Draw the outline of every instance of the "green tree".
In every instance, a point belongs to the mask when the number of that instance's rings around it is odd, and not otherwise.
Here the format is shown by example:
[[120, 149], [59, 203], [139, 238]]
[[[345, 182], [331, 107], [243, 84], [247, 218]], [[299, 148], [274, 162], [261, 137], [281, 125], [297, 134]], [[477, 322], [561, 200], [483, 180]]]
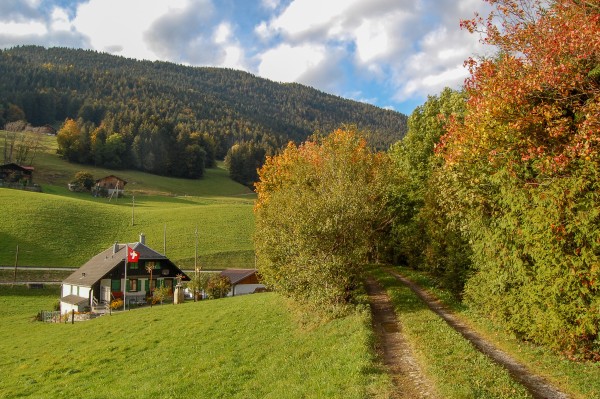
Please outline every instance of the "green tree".
[[121, 135], [117, 133], [113, 133], [107, 137], [102, 150], [103, 155], [102, 157], [103, 161], [103, 165], [109, 168], [114, 169], [120, 169], [123, 165], [123, 158], [126, 152], [126, 146]]
[[186, 287], [191, 290], [193, 295], [194, 301], [198, 298], [203, 291], [207, 291], [208, 284], [211, 274], [201, 272], [197, 272], [190, 276], [190, 280], [186, 283]]
[[267, 151], [263, 146], [252, 142], [244, 142], [233, 145], [229, 150], [225, 158], [225, 164], [228, 168], [230, 177], [234, 180], [244, 185], [251, 186], [258, 180], [258, 170], [264, 163]]
[[26, 116], [23, 110], [18, 106], [14, 104], [9, 104], [5, 116], [7, 122], [13, 122], [22, 120], [26, 120]]
[[392, 233], [395, 249], [395, 258], [414, 268], [424, 268], [443, 278], [445, 285], [456, 293], [461, 293], [470, 268], [469, 247], [459, 231], [447, 218], [445, 212], [440, 211], [441, 207], [440, 189], [445, 183], [442, 175], [439, 171], [443, 161], [433, 152], [445, 132], [448, 122], [455, 119], [461, 120], [464, 114], [466, 99], [464, 93], [445, 88], [438, 96], [429, 96], [425, 104], [416, 108], [409, 118], [407, 135], [390, 149], [390, 155], [394, 161], [396, 173], [403, 177], [402, 184], [398, 186], [398, 191], [393, 206], [397, 216]]
[[259, 172], [260, 180], [256, 185], [258, 198], [255, 208], [256, 220], [255, 243], [258, 267], [264, 282], [271, 288], [289, 296], [304, 305], [332, 315], [345, 313], [359, 282], [361, 267], [377, 249], [381, 232], [391, 223], [392, 217], [387, 206], [390, 174], [390, 160], [385, 153], [373, 153], [354, 128], [338, 129], [326, 138], [318, 138], [298, 146], [291, 143], [280, 155], [269, 157]]

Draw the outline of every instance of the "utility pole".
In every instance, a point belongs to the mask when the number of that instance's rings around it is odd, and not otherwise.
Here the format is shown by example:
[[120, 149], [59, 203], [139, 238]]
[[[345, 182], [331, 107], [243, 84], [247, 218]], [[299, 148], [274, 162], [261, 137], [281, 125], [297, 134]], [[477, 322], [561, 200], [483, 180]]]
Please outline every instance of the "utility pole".
[[19, 247], [17, 243], [16, 250], [15, 260], [14, 271], [14, 283], [16, 283], [17, 277], [17, 269], [18, 261]]
[[198, 229], [196, 225], [195, 234], [195, 252], [194, 261], [194, 265], [196, 272], [198, 269], [197, 265], [197, 261], [198, 241]]
[[133, 194], [132, 197], [132, 226], [134, 226], [135, 225], [134, 220], [134, 216], [135, 202], [135, 198]]

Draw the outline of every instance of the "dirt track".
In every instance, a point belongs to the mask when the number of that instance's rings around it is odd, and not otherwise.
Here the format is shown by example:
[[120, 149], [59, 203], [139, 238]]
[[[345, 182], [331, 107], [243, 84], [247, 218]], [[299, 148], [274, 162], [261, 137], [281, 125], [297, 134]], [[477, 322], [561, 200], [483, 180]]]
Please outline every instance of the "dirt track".
[[396, 316], [393, 306], [384, 290], [376, 281], [369, 279], [366, 286], [372, 311], [372, 319], [373, 327], [377, 337], [377, 351], [386, 366], [396, 388], [395, 398], [435, 398], [432, 393], [431, 384], [427, 382], [412, 354], [411, 350], [402, 334], [401, 325]]
[[[525, 386], [535, 399], [568, 399], [569, 397], [550, 384], [541, 377], [530, 372], [526, 367], [504, 352], [498, 349], [460, 321], [452, 312], [447, 309], [435, 298], [410, 280], [389, 269], [386, 271], [407, 286], [422, 300], [426, 303], [429, 308], [443, 319], [466, 339], [474, 345], [477, 349], [508, 370], [513, 379]], [[393, 313], [393, 317], [397, 318], [391, 304], [389, 309], [382, 309], [380, 313], [385, 313], [389, 312]], [[402, 353], [393, 348], [389, 349], [399, 354]], [[392, 317], [384, 314], [377, 317]], [[385, 354], [386, 349], [382, 348]], [[417, 396], [420, 397], [429, 397], [427, 396]]]

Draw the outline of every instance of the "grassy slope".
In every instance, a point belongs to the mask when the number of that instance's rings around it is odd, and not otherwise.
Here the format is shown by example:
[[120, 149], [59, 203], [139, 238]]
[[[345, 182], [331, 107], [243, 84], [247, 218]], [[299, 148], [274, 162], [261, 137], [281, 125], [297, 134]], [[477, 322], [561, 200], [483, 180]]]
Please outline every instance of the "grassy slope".
[[48, 309], [57, 298], [58, 291], [0, 287], [0, 336], [12, 338], [3, 340], [0, 356], [0, 391], [5, 398], [22, 397], [46, 398], [63, 397], [68, 392], [69, 397], [103, 398], [118, 396], [133, 398], [221, 398], [363, 398], [367, 396], [386, 397], [389, 393], [389, 379], [374, 366], [371, 352], [372, 338], [366, 314], [357, 314], [309, 329], [301, 329], [291, 318], [281, 298], [271, 293], [134, 310], [75, 324], [49, 324], [29, 321], [40, 309]]
[[[55, 138], [43, 136], [46, 150], [36, 156], [34, 181], [42, 186], [44, 193], [40, 194], [8, 189], [0, 189], [0, 207], [5, 215], [0, 220], [0, 265], [14, 265], [16, 246], [19, 245], [19, 264], [31, 266], [79, 266], [91, 257], [116, 241], [129, 242], [137, 241], [140, 232], [146, 233], [148, 245], [162, 253], [164, 245], [163, 235], [166, 224], [167, 239], [166, 254], [181, 267], [192, 267], [194, 263], [195, 231], [198, 226], [198, 250], [200, 265], [208, 268], [251, 267], [254, 261], [252, 240], [253, 224], [252, 208], [254, 197], [248, 189], [232, 181], [222, 167], [207, 170], [206, 177], [199, 180], [175, 179], [133, 171], [112, 171], [68, 163], [55, 156]], [[71, 193], [66, 188], [67, 182], [80, 170], [89, 171], [96, 177], [114, 174], [128, 180], [127, 191], [135, 193], [134, 226], [132, 226], [132, 197], [110, 200], [103, 198], [94, 198], [86, 193]]]

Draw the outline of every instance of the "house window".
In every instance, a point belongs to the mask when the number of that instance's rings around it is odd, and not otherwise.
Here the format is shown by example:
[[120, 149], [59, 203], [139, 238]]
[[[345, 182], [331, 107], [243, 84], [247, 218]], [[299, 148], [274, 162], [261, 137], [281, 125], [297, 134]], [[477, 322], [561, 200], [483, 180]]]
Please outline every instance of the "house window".
[[145, 268], [151, 267], [153, 269], [160, 269], [160, 262], [158, 261], [146, 261], [145, 264]]
[[135, 292], [138, 291], [138, 280], [136, 279], [130, 279], [129, 282], [129, 291]]
[[136, 262], [134, 263], [128, 263], [130, 271], [131, 270], [137, 270], [138, 268], [138, 263]]

